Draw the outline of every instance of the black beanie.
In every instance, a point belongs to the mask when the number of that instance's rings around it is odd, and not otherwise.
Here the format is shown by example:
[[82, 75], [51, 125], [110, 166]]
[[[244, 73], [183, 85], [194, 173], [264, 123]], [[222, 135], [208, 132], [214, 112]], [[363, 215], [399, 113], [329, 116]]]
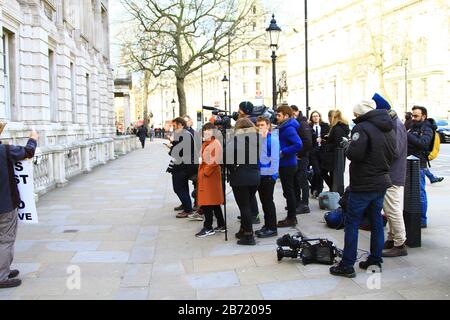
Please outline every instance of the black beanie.
[[254, 105], [250, 102], [246, 101], [245, 102], [241, 102], [240, 106], [239, 104], [239, 109], [243, 111], [246, 115], [250, 115], [252, 114], [254, 109]]

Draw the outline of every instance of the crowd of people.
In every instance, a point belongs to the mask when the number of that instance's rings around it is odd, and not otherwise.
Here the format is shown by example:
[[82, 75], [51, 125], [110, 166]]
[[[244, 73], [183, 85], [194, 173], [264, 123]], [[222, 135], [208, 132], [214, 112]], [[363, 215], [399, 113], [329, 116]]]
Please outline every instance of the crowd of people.
[[[425, 177], [431, 175], [428, 156], [432, 150], [437, 127], [434, 120], [429, 118], [426, 107], [413, 106], [410, 120], [403, 123], [387, 101], [378, 93], [369, 101], [362, 101], [354, 107], [354, 129], [350, 130], [349, 122], [340, 110], [329, 111], [327, 124], [317, 110], [307, 120], [296, 105], [279, 105], [276, 111], [276, 123], [267, 118], [253, 116], [253, 105], [249, 102], [242, 102], [239, 107], [239, 117], [231, 133], [223, 133], [223, 123], [217, 126], [213, 119], [201, 129], [202, 145], [198, 146], [196, 135], [189, 118], [178, 118], [174, 120], [175, 135], [172, 139], [171, 156], [177, 159], [179, 150], [174, 154], [175, 147], [184, 140], [190, 139], [191, 157], [171, 164], [174, 190], [182, 204], [174, 210], [179, 212], [176, 218], [204, 221], [203, 228], [195, 236], [202, 238], [227, 231], [223, 214], [225, 177], [230, 184], [240, 214], [241, 226], [236, 236], [239, 245], [256, 245], [255, 238], [277, 237], [279, 228], [296, 227], [299, 223], [298, 216], [311, 213], [309, 205], [310, 198], [317, 199], [326, 186], [333, 192], [337, 150], [345, 139], [350, 141], [345, 154], [350, 163], [350, 183], [348, 187], [348, 208], [345, 219], [345, 244], [342, 261], [329, 270], [333, 275], [355, 277], [354, 265], [357, 257], [358, 231], [363, 219], [368, 216], [371, 222], [371, 245], [369, 258], [358, 266], [363, 269], [375, 266], [381, 269], [383, 258], [407, 256], [405, 225], [403, 219], [401, 193], [405, 185], [407, 157], [413, 155], [420, 159], [420, 170], [422, 214], [422, 228], [427, 228], [427, 198]], [[274, 200], [275, 185], [279, 179], [286, 202], [286, 215], [279, 219]], [[261, 229], [255, 231], [253, 226], [260, 223], [257, 194], [261, 203], [264, 214], [264, 222]], [[388, 220], [389, 232], [385, 240], [382, 209]], [[188, 182], [193, 181], [195, 202], [193, 206]], [[432, 177], [432, 183], [441, 182], [444, 178]], [[217, 220], [217, 227], [213, 227], [214, 215]], [[198, 165], [194, 158], [201, 158]], [[222, 157], [225, 150], [228, 156]], [[178, 141], [177, 136], [184, 136]]]

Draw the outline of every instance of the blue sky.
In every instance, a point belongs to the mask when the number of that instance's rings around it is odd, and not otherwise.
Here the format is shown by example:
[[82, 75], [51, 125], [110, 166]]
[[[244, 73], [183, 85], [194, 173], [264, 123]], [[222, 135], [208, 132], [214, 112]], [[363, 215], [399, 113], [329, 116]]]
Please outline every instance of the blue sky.
[[[279, 23], [280, 27], [285, 29], [294, 22], [293, 19], [303, 16], [303, 1], [297, 0], [261, 0], [268, 11], [275, 13], [277, 20]], [[112, 62], [114, 66], [119, 62], [120, 56], [119, 47], [116, 39], [116, 35], [121, 29], [121, 22], [124, 16], [125, 9], [123, 7], [120, 0], [112, 0], [110, 3], [111, 38], [111, 44]]]

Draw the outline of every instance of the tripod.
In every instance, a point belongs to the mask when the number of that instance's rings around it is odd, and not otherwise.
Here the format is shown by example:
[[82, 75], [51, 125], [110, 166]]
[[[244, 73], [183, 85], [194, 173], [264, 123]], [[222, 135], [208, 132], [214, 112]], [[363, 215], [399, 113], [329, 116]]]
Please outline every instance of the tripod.
[[213, 111], [213, 114], [219, 115], [222, 117], [222, 121], [219, 123], [215, 122], [214, 124], [218, 127], [222, 135], [223, 165], [221, 165], [222, 185], [224, 201], [224, 211], [225, 233], [225, 241], [228, 241], [228, 234], [227, 211], [227, 199], [226, 184], [228, 175], [226, 165], [227, 167], [227, 128], [231, 128], [231, 118], [227, 110], [222, 110], [212, 107], [203, 106], [202, 109], [204, 110]]

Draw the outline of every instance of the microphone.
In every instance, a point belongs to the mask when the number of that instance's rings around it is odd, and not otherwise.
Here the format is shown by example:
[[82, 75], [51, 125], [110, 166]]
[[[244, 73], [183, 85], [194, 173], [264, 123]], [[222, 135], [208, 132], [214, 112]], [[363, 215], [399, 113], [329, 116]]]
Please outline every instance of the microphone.
[[226, 113], [228, 112], [226, 110], [222, 110], [215, 107], [207, 106], [206, 106], [201, 107], [205, 110], [212, 111], [214, 111]]

